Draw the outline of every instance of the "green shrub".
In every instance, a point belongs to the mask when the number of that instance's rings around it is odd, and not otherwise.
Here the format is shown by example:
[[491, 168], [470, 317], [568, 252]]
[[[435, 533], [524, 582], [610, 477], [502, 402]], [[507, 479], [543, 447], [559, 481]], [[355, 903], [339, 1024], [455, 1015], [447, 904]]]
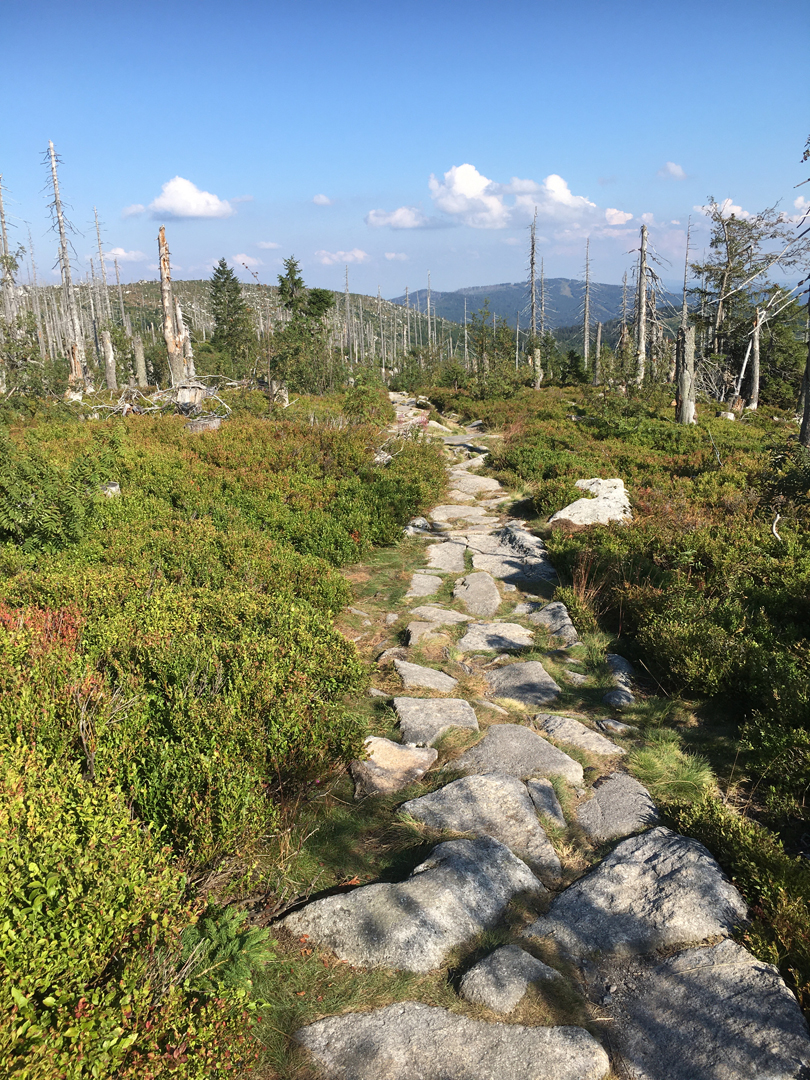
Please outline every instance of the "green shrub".
[[4, 739], [0, 751], [0, 984], [4, 1018], [0, 1023], [0, 1073], [21, 1080], [68, 1080], [112, 1076], [151, 1080], [183, 1067], [183, 1076], [203, 1078], [229, 1071], [254, 1056], [245, 1036], [244, 993], [218, 982], [208, 997], [192, 991], [183, 977], [181, 934], [196, 918], [186, 898], [186, 881], [173, 866], [167, 850], [132, 818], [122, 792], [82, 780], [76, 767], [45, 763], [35, 751]]

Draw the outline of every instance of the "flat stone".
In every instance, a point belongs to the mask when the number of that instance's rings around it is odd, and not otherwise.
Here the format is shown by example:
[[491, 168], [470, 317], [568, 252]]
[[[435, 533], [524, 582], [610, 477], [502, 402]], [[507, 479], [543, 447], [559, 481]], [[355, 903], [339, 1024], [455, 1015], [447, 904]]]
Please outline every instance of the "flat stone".
[[469, 626], [465, 634], [456, 645], [461, 652], [486, 651], [497, 651], [505, 649], [515, 650], [533, 646], [534, 638], [533, 633], [518, 624], [505, 622], [497, 623], [475, 623]]
[[810, 1065], [810, 1037], [798, 1004], [775, 967], [758, 960], [737, 943], [728, 939], [711, 946], [685, 950], [671, 957], [606, 963], [586, 973], [590, 996], [603, 1002], [599, 1011], [612, 1013], [616, 1022], [610, 1025], [613, 1041], [632, 1080], [799, 1080]]
[[433, 595], [438, 591], [443, 582], [443, 578], [433, 575], [428, 575], [416, 573], [412, 577], [411, 585], [409, 590], [406, 594], [406, 598], [414, 598]]
[[485, 571], [494, 577], [525, 588], [531, 583], [556, 577], [556, 572], [548, 561], [526, 557], [516, 554], [491, 554], [476, 552], [473, 556], [473, 569]]
[[442, 633], [442, 628], [433, 622], [414, 621], [407, 625], [406, 630], [408, 637], [408, 644], [412, 646], [424, 639], [436, 636]]
[[587, 1031], [576, 1027], [531, 1027], [481, 1021], [455, 1014], [440, 1008], [407, 1001], [375, 1011], [329, 1017], [296, 1032], [295, 1039], [309, 1050], [322, 1066], [328, 1080], [603, 1080], [610, 1068], [607, 1054]]
[[616, 839], [640, 831], [658, 823], [658, 812], [648, 791], [636, 780], [624, 772], [615, 772], [595, 786], [593, 799], [578, 808], [577, 815], [579, 824], [587, 834], [598, 840]]
[[370, 737], [364, 740], [369, 759], [351, 762], [350, 767], [355, 784], [355, 798], [376, 794], [391, 794], [419, 780], [435, 762], [439, 752], [433, 749], [422, 749], [406, 746], [378, 737]]
[[636, 673], [634, 668], [631, 663], [624, 658], [617, 654], [613, 654], [607, 653], [605, 659], [618, 686], [624, 686], [629, 688]]
[[545, 605], [538, 602], [521, 602], [516, 604], [513, 610], [513, 615], [520, 616], [525, 616], [533, 614]]
[[346, 609], [352, 614], [366, 618], [368, 618], [368, 613], [359, 609], [352, 607]]
[[465, 545], [450, 541], [430, 545], [427, 551], [427, 563], [431, 568], [458, 573], [463, 573], [465, 569]]
[[574, 686], [583, 686], [587, 681], [587, 676], [581, 673], [570, 671], [566, 671], [562, 674], [565, 681]]
[[526, 781], [526, 788], [537, 812], [547, 817], [557, 826], [563, 829], [568, 828], [562, 809], [551, 781], [544, 778], [535, 778]]
[[626, 735], [638, 729], [637, 728], [614, 719], [596, 721], [599, 727], [609, 733], [617, 735]]
[[456, 503], [467, 504], [467, 505], [475, 503], [475, 497], [464, 492], [456, 488], [453, 488], [447, 492], [447, 498], [449, 502]]
[[483, 1005], [499, 1013], [506, 1014], [514, 1010], [525, 995], [531, 985], [555, 979], [561, 977], [557, 971], [533, 957], [518, 945], [507, 945], [499, 948], [473, 966], [462, 978], [459, 990], [461, 996], [474, 1003]]
[[471, 617], [450, 609], [446, 609], [435, 605], [423, 605], [412, 609], [411, 614], [418, 619], [442, 625], [453, 625], [471, 621]]
[[398, 613], [388, 613], [385, 617], [385, 621], [386, 625], [390, 626], [394, 624], [398, 621], [399, 617]]
[[491, 493], [495, 492], [505, 494], [503, 487], [496, 479], [484, 476], [472, 475], [468, 473], [461, 475], [454, 476], [454, 486], [469, 495], [479, 495], [483, 493]]
[[452, 762], [449, 767], [461, 773], [481, 775], [493, 773], [504, 773], [525, 780], [535, 777], [561, 776], [572, 784], [581, 784], [584, 778], [582, 766], [529, 728], [518, 724], [495, 724], [489, 728], [484, 739]]
[[455, 463], [450, 472], [452, 476], [457, 470], [463, 470], [474, 469], [482, 467], [486, 459], [486, 454], [482, 453], [477, 455], [470, 457], [465, 460]]
[[457, 727], [478, 730], [478, 721], [472, 706], [466, 701], [458, 699], [426, 699], [398, 697], [393, 699], [403, 741], [412, 744], [429, 746], [450, 728]]
[[487, 573], [474, 573], [468, 575], [455, 585], [453, 596], [459, 600], [470, 613], [486, 618], [493, 616], [501, 604], [501, 597], [493, 578]]
[[398, 659], [403, 660], [407, 657], [408, 653], [406, 646], [398, 645], [389, 648], [380, 653], [376, 658], [378, 663], [382, 665], [389, 661]]
[[378, 688], [371, 687], [368, 692], [369, 696], [380, 698], [390, 698], [391, 696], [388, 692], [377, 689]]
[[406, 688], [421, 688], [432, 689], [440, 692], [449, 693], [457, 686], [457, 680], [438, 670], [418, 665], [399, 659], [394, 659], [394, 665], [403, 683]]
[[563, 522], [583, 526], [598, 524], [607, 524], [613, 521], [625, 522], [630, 520], [632, 516], [630, 505], [622, 479], [592, 479], [577, 481], [575, 486], [590, 493], [595, 497], [578, 499], [549, 517], [549, 524]]
[[562, 875], [560, 861], [538, 820], [534, 805], [523, 783], [512, 775], [492, 773], [464, 777], [422, 797], [402, 804], [400, 811], [436, 829], [491, 837], [506, 845], [513, 853], [525, 861], [542, 880], [555, 881]]
[[535, 719], [535, 723], [539, 723], [547, 734], [558, 741], [564, 742], [583, 750], [601, 756], [612, 756], [626, 754], [625, 750], [573, 718], [548, 714], [539, 714]]
[[534, 624], [545, 627], [551, 635], [560, 639], [567, 645], [575, 644], [578, 640], [578, 634], [570, 618], [566, 607], [562, 602], [556, 601], [546, 605], [538, 611], [529, 614], [528, 619]]
[[431, 512], [432, 521], [447, 522], [458, 520], [464, 520], [472, 522], [479, 522], [489, 519], [486, 509], [476, 505], [470, 506], [462, 506], [449, 504], [435, 507]]
[[548, 704], [558, 696], [561, 690], [539, 661], [529, 661], [509, 665], [492, 672], [487, 677], [494, 697], [513, 700], [531, 706]]
[[477, 704], [487, 708], [502, 716], [509, 716], [509, 711], [492, 702], [485, 699], [478, 699]]
[[602, 699], [603, 703], [614, 708], [623, 708], [631, 706], [635, 703], [635, 698], [633, 694], [627, 690], [621, 689], [607, 692]]
[[696, 944], [715, 937], [729, 935], [746, 916], [747, 908], [738, 891], [731, 885], [708, 850], [698, 842], [660, 827], [624, 841], [593, 871], [557, 896], [548, 912], [523, 931], [526, 937], [552, 939], [563, 951], [577, 957], [599, 952], [608, 957], [650, 953], [657, 949]]
[[423, 973], [438, 968], [450, 951], [499, 923], [510, 901], [517, 893], [544, 894], [544, 887], [525, 864], [495, 839], [455, 840], [439, 844], [403, 883], [377, 883], [315, 901], [281, 920], [281, 925], [297, 936], [308, 935], [311, 943], [332, 949], [339, 958], [352, 965], [362, 967], [384, 967]]

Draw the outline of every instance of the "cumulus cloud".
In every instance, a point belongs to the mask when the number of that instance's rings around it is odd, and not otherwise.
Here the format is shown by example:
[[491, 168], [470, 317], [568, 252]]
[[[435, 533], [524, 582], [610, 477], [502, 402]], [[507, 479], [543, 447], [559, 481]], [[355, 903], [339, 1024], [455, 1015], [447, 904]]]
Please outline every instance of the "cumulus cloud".
[[605, 212], [605, 219], [609, 225], [622, 225], [632, 220], [633, 216], [632, 214], [612, 208], [608, 208]]
[[177, 175], [162, 186], [162, 192], [149, 206], [153, 218], [226, 218], [232, 216], [234, 211], [230, 203], [209, 192], [200, 190], [194, 183]]
[[332, 205], [333, 200], [324, 194], [317, 194], [313, 197], [312, 202], [317, 205], [326, 206]]
[[315, 252], [315, 256], [324, 265], [355, 263], [363, 262], [369, 257], [367, 253], [357, 248], [347, 251], [341, 251], [331, 252], [324, 250], [319, 250]]
[[108, 257], [121, 263], [128, 262], [142, 262], [147, 258], [146, 254], [140, 251], [127, 251], [121, 247], [114, 247], [108, 252]]
[[484, 176], [471, 164], [467, 163], [458, 166], [452, 166], [441, 181], [431, 174], [429, 188], [435, 205], [440, 211], [457, 218], [464, 224], [478, 228], [503, 228], [509, 223], [510, 211], [504, 204], [503, 196], [493, 182]]
[[810, 201], [803, 196], [798, 196], [794, 201], [793, 205], [796, 210], [802, 213], [810, 207]]
[[259, 241], [256, 246], [260, 249], [271, 250], [279, 249], [281, 245], [275, 242], [265, 241]]
[[428, 228], [435, 223], [425, 215], [420, 208], [412, 206], [403, 206], [391, 211], [387, 211], [380, 209], [371, 210], [365, 217], [365, 223], [372, 227], [382, 227], [386, 226], [396, 229], [409, 229]]
[[126, 207], [122, 211], [122, 217], [125, 218], [132, 217], [144, 212], [145, 208], [144, 204], [136, 203]]
[[263, 265], [262, 260], [243, 253], [232, 255], [230, 260], [234, 263], [237, 263], [252, 267]]
[[688, 177], [685, 171], [680, 165], [668, 160], [661, 169], [659, 169], [657, 174], [660, 178], [679, 180], [684, 180]]
[[[718, 203], [720, 211], [722, 217], [727, 218], [733, 216], [742, 219], [747, 219], [753, 217], [751, 213], [743, 209], [740, 205], [734, 204], [732, 198], [727, 198]], [[692, 208], [698, 212], [709, 213], [709, 207], [697, 205]]]
[[385, 252], [384, 255], [385, 259], [391, 261], [406, 261], [408, 257], [405, 253], [393, 252]]

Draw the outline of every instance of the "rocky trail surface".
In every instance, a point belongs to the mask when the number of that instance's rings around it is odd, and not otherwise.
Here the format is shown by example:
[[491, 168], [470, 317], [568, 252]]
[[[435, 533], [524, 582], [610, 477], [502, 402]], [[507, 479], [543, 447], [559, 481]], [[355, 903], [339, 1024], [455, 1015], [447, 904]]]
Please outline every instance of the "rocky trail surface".
[[[664, 1080], [796, 1080], [810, 1076], [810, 1038], [799, 1007], [775, 968], [757, 960], [731, 937], [747, 916], [743, 899], [705, 847], [662, 826], [650, 794], [623, 767], [634, 730], [613, 714], [633, 703], [637, 688], [632, 667], [621, 656], [606, 657], [613, 685], [599, 684], [584, 666], [585, 651], [563, 605], [553, 601], [555, 574], [542, 541], [507, 511], [513, 501], [496, 480], [479, 475], [490, 438], [477, 425], [455, 434], [434, 423], [448, 457], [448, 500], [405, 531], [424, 540], [424, 558], [404, 598], [408, 611], [387, 614], [388, 646], [379, 654], [374, 696], [390, 698], [401, 739], [369, 738], [366, 759], [353, 765], [357, 799], [409, 789], [396, 814], [434, 832], [439, 842], [404, 880], [368, 884], [309, 902], [280, 921], [284, 930], [356, 967], [427, 973], [446, 966], [459, 998], [458, 1012], [411, 1001], [324, 1017], [294, 1034], [328, 1080]], [[603, 520], [609, 502], [619, 518], [630, 511], [620, 483], [579, 485], [601, 502], [594, 520]], [[404, 395], [392, 394], [400, 428], [427, 422], [427, 413]], [[524, 1022], [524, 1017], [558, 1015], [573, 1000], [572, 1023]], [[479, 943], [495, 930], [500, 942], [483, 953]], [[589, 506], [576, 506], [576, 520], [587, 521]], [[526, 1012], [526, 1001], [540, 1002], [539, 1010]]]

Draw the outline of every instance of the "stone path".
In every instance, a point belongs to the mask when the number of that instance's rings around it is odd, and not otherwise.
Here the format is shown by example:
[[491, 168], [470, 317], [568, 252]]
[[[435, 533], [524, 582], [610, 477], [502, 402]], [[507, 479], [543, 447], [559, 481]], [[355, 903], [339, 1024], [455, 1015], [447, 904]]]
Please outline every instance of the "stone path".
[[[368, 739], [367, 758], [352, 765], [358, 799], [410, 789], [394, 813], [444, 834], [426, 859], [400, 883], [375, 883], [313, 901], [281, 920], [284, 929], [355, 966], [425, 972], [460, 964], [458, 1012], [413, 1001], [321, 1019], [294, 1034], [328, 1080], [602, 1080], [609, 1074], [627, 1080], [797, 1080], [810, 1072], [810, 1040], [800, 1009], [774, 967], [759, 962], [729, 937], [748, 914], [742, 898], [703, 845], [662, 828], [650, 794], [621, 766], [635, 728], [610, 715], [593, 722], [577, 695], [594, 694], [577, 652], [578, 635], [563, 604], [552, 600], [556, 575], [541, 540], [509, 514], [509, 497], [496, 480], [476, 473], [484, 463], [488, 436], [477, 424], [458, 434], [428, 421], [427, 403], [392, 393], [399, 430], [419, 425], [443, 439], [448, 460], [448, 500], [404, 530], [426, 544], [422, 569], [414, 573], [401, 610], [386, 621], [393, 636], [380, 658], [405, 691], [393, 699], [400, 740]], [[589, 480], [577, 485], [591, 494], [558, 515], [574, 521], [628, 520], [629, 505], [620, 481]], [[634, 670], [622, 656], [606, 656], [616, 688], [604, 695], [602, 708], [627, 709], [639, 693]], [[532, 999], [580, 1001], [579, 1023], [549, 1026], [547, 1011], [517, 1013], [521, 1023], [499, 1023]], [[468, 962], [484, 931], [498, 932], [500, 942]], [[408, 647], [396, 646], [396, 624], [407, 626]], [[458, 749], [438, 753], [449, 738]]]

